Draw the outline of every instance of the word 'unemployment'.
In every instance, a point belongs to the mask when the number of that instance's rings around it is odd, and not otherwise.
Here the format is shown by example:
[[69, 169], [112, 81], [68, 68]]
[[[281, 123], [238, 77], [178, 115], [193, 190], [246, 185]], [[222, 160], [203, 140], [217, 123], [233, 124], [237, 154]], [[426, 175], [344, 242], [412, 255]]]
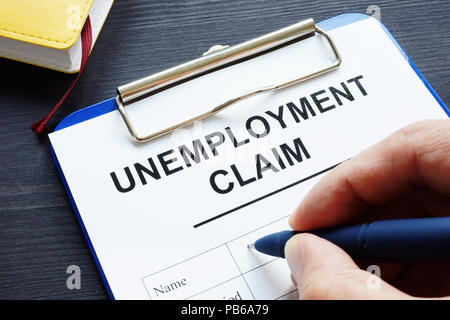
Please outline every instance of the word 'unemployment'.
[[[267, 111], [262, 115], [255, 115], [248, 118], [245, 122], [247, 137], [237, 137], [231, 128], [227, 127], [220, 131], [213, 132], [192, 141], [192, 145], [182, 145], [160, 153], [155, 156], [147, 158], [145, 162], [137, 162], [130, 166], [124, 167], [121, 176], [111, 171], [110, 176], [118, 192], [125, 193], [135, 189], [138, 181], [145, 187], [150, 181], [159, 180], [164, 176], [171, 175], [220, 155], [222, 146], [227, 141], [237, 149], [256, 139], [261, 139], [269, 135], [272, 129], [285, 129], [290, 125], [294, 125], [335, 109], [346, 101], [353, 101], [359, 96], [366, 96], [367, 92], [362, 83], [363, 76], [360, 75], [342, 82], [337, 86], [331, 86], [300, 98], [295, 102], [289, 102], [276, 108]], [[222, 195], [231, 192], [237, 184], [241, 187], [262, 179], [267, 171], [278, 172], [303, 161], [312, 158], [301, 138], [297, 137], [290, 142], [282, 143], [277, 148], [272, 148], [264, 155], [257, 153], [254, 158], [255, 168], [253, 173], [243, 174], [235, 164], [231, 164], [228, 169], [220, 169], [213, 172], [210, 176], [209, 181], [213, 190]]]

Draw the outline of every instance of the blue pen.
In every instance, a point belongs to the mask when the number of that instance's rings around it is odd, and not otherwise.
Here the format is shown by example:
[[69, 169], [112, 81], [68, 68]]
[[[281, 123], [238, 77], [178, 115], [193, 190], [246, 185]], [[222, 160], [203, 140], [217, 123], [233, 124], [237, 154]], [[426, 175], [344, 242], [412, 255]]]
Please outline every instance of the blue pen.
[[[399, 219], [395, 220], [383, 220], [352, 226], [330, 228], [304, 232], [312, 233], [329, 241], [340, 247], [355, 259], [368, 259], [380, 262], [432, 261], [450, 261], [450, 217], [438, 217], [434, 218]], [[284, 250], [286, 242], [294, 235], [303, 231], [283, 231], [271, 234], [259, 239], [253, 244], [249, 244], [248, 248], [253, 248], [262, 253], [284, 258]]]

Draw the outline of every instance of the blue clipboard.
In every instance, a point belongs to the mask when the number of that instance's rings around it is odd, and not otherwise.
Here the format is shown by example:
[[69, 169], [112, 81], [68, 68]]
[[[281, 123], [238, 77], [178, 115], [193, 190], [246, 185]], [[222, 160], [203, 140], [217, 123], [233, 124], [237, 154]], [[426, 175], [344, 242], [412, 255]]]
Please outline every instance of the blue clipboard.
[[[117, 110], [115, 98], [111, 98], [91, 106], [84, 108], [69, 115], [60, 122], [55, 129], [55, 131], [60, 130], [73, 125], [99, 116]], [[91, 241], [74, 201], [69, 187], [59, 164], [56, 154], [51, 145], [51, 154], [55, 163], [57, 171], [60, 177], [83, 233], [87, 242], [93, 258], [110, 299], [115, 299], [113, 294]], [[317, 23], [317, 25], [327, 31], [362, 20], [369, 18], [368, 15], [356, 13], [346, 13]], [[386, 27], [380, 23], [386, 33], [402, 54], [415, 72], [448, 116], [450, 117], [450, 111], [432, 88], [406, 53]]]

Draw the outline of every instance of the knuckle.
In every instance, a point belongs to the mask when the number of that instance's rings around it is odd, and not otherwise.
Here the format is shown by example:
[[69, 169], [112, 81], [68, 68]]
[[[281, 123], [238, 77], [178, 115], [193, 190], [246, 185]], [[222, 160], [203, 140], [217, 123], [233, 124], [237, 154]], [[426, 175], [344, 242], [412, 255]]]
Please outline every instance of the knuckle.
[[422, 120], [410, 124], [406, 126], [401, 129], [405, 134], [413, 134], [419, 131], [425, 131], [431, 128], [435, 127], [436, 121], [437, 120]]
[[325, 284], [321, 279], [315, 278], [316, 279], [306, 280], [299, 288], [299, 300], [324, 300], [329, 298], [328, 289], [329, 291], [329, 286]]
[[430, 138], [432, 139], [437, 138], [443, 134], [448, 134], [450, 130], [450, 122], [447, 118], [446, 120], [424, 120], [413, 123], [406, 126], [402, 128], [397, 131], [397, 135], [399, 135], [407, 141], [412, 141], [426, 142], [426, 138]]
[[299, 284], [299, 300], [311, 300], [344, 299], [352, 298], [350, 287], [357, 287], [361, 288], [366, 283], [361, 280], [366, 278], [360, 276], [360, 274], [354, 270], [348, 269], [343, 269], [341, 270], [332, 270], [328, 273], [322, 272], [316, 272], [313, 274], [308, 276], [308, 278], [304, 277]]
[[424, 121], [416, 122], [403, 127], [393, 134], [393, 138], [400, 141], [402, 146], [407, 146], [414, 137], [421, 134], [426, 126], [428, 126], [428, 121], [426, 120]]
[[442, 155], [448, 154], [450, 151], [450, 120], [446, 119], [447, 120], [425, 120], [413, 123], [402, 128], [392, 135], [392, 140], [397, 147], [398, 151], [403, 154], [408, 151], [414, 155], [412, 158], [415, 162], [428, 159], [442, 161]]

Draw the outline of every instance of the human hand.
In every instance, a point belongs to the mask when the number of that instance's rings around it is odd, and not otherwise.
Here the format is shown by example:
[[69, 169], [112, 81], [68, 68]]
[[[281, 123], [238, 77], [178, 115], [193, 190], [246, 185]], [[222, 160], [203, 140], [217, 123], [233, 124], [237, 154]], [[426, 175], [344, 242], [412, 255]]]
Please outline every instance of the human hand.
[[[303, 200], [290, 218], [289, 223], [294, 230], [309, 230], [346, 224], [356, 224], [383, 219], [417, 218], [427, 216], [450, 216], [450, 120], [430, 120], [409, 125], [351, 159], [342, 163], [319, 181]], [[285, 253], [292, 275], [292, 279], [298, 287], [300, 299], [409, 299], [414, 297], [440, 297], [450, 295], [450, 262], [399, 263], [380, 263], [381, 277], [379, 289], [372, 289], [367, 283], [372, 274], [360, 268], [377, 262], [359, 261], [355, 263], [346, 252], [330, 242], [308, 233], [302, 233], [291, 238], [286, 245]]]

